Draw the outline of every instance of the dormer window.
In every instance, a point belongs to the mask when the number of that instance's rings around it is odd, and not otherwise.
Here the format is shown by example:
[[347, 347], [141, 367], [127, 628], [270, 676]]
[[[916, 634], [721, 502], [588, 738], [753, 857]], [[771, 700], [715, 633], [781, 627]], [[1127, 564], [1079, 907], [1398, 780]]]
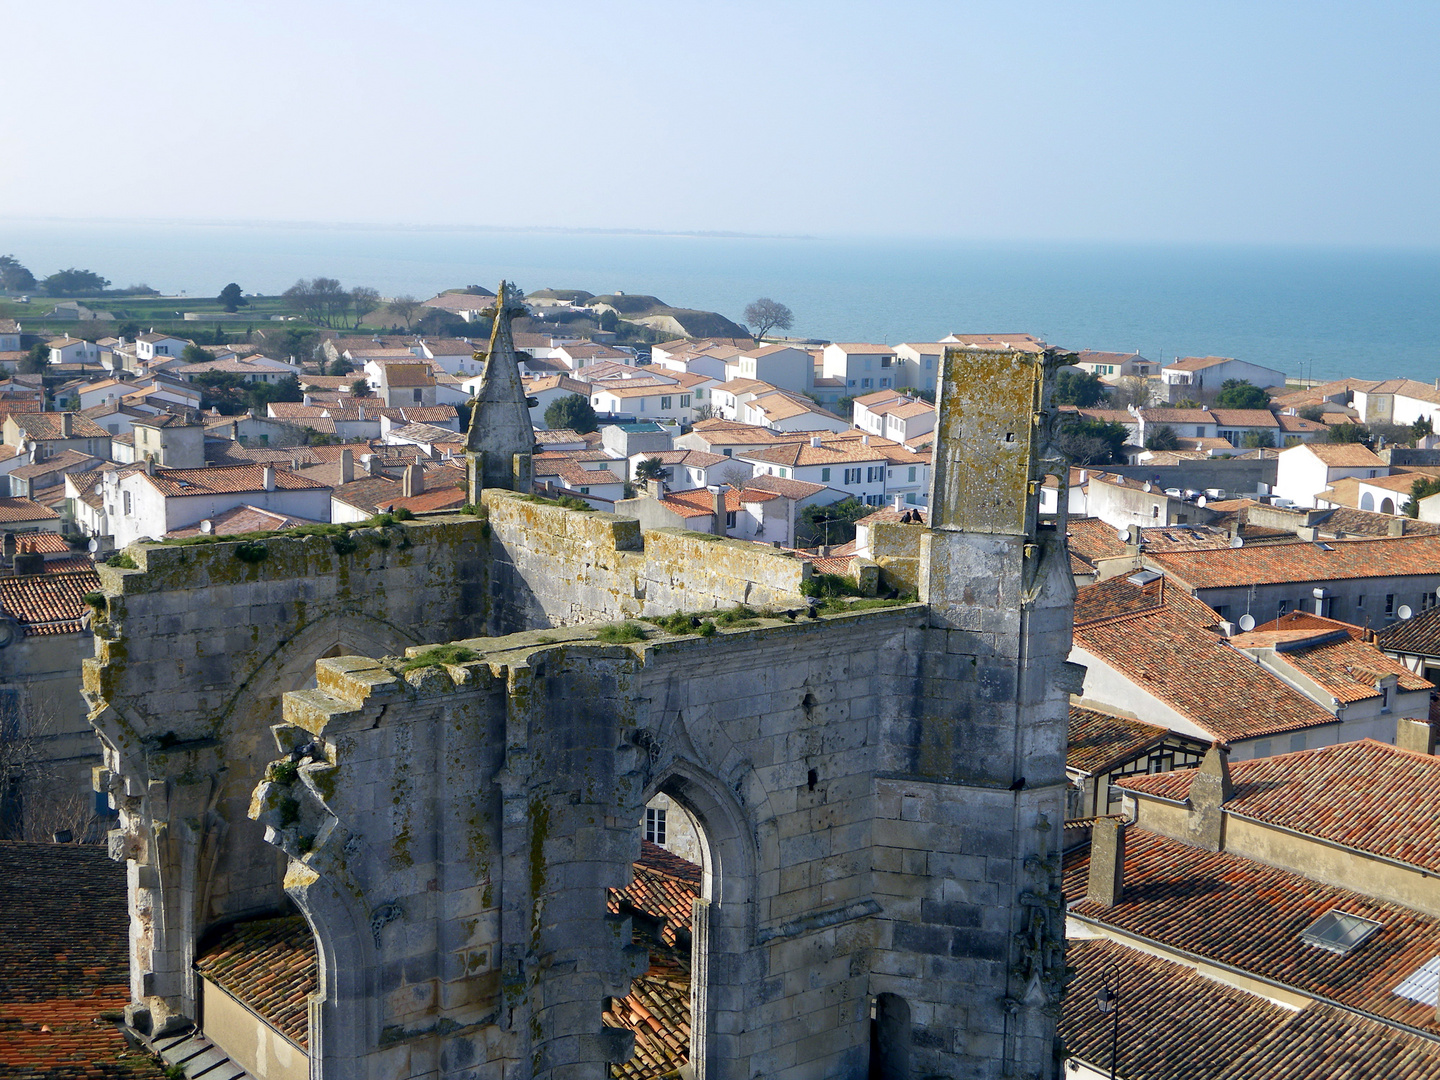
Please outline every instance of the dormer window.
[[1302, 942], [1341, 955], [1346, 955], [1381, 928], [1382, 923], [1343, 912], [1337, 909], [1332, 909], [1301, 933]]

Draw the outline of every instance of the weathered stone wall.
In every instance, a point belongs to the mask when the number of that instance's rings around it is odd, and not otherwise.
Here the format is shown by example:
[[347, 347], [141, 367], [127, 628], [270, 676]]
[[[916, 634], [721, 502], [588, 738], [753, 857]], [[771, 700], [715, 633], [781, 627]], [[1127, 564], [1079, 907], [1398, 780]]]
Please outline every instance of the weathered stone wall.
[[338, 653], [397, 654], [418, 641], [472, 635], [484, 627], [488, 543], [483, 521], [464, 517], [347, 534], [337, 547], [330, 536], [265, 540], [263, 562], [239, 559], [240, 543], [129, 548], [140, 569], [99, 568], [109, 609], [94, 620], [96, 656], [84, 663], [84, 688], [104, 753], [108, 787], [122, 815], [123, 834], [115, 839], [115, 852], [132, 858], [132, 984], [137, 999], [150, 1002], [160, 1023], [168, 1013], [194, 1015], [196, 984], [189, 965], [197, 936], [213, 923], [282, 906], [284, 863], [247, 816], [251, 795], [275, 749], [269, 728], [280, 720], [281, 695], [311, 682], [317, 658]]
[[599, 512], [576, 512], [498, 489], [484, 492], [484, 501], [495, 536], [495, 562], [491, 571], [491, 633], [504, 633], [527, 627], [574, 625], [578, 623], [729, 607], [743, 603], [757, 608], [800, 603], [799, 584], [810, 575], [810, 567], [782, 551], [749, 542], [676, 529], [642, 530], [639, 521]]
[[[628, 1053], [627, 1036], [600, 1028], [601, 1005], [640, 969], [627, 924], [606, 915], [605, 890], [627, 883], [645, 800], [662, 791], [693, 814], [704, 831], [703, 899], [694, 910], [694, 1045], [697, 1076], [738, 1079], [868, 1075], [870, 1007], [879, 994], [903, 1017], [907, 1076], [1053, 1077], [1055, 1016], [1064, 978], [1058, 855], [1066, 786], [1064, 758], [1073, 586], [1061, 527], [1037, 521], [1039, 477], [1060, 467], [1046, 457], [1045, 361], [950, 349], [940, 405], [945, 455], [930, 501], [935, 526], [903, 539], [922, 602], [797, 619], [807, 567], [773, 549], [566, 509], [499, 490], [482, 494], [488, 519], [450, 518], [361, 533], [343, 555], [327, 537], [270, 540], [264, 562], [242, 563], [237, 545], [136, 549], [141, 571], [105, 571], [111, 604], [85, 677], [125, 827], [114, 847], [131, 861], [135, 998], [160, 1022], [193, 1009], [189, 951], [206, 925], [291, 896], [306, 914], [317, 938], [322, 986], [311, 1009], [316, 1077], [593, 1077]], [[742, 604], [783, 613], [713, 635], [600, 644], [593, 623]], [[422, 653], [422, 641], [450, 641], [471, 652]], [[413, 642], [414, 667], [382, 658]], [[360, 654], [313, 660], [336, 647]]]

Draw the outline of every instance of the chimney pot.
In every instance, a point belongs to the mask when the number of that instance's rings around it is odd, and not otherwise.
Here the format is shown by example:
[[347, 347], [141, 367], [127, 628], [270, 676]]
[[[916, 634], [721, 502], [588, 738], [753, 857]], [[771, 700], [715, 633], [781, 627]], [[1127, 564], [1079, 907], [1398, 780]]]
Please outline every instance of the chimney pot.
[[263, 487], [266, 492], [270, 492], [275, 490], [276, 481], [275, 472], [275, 466], [266, 464], [263, 470]]
[[61, 413], [61, 431], [62, 437], [67, 438], [73, 437], [73, 414], [67, 411]]
[[822, 445], [822, 437], [819, 435], [812, 435], [810, 439], [810, 446], [813, 448], [820, 448]]
[[341, 451], [339, 460], [340, 468], [340, 481], [342, 485], [352, 482], [354, 478], [354, 461], [352, 449], [346, 448]]

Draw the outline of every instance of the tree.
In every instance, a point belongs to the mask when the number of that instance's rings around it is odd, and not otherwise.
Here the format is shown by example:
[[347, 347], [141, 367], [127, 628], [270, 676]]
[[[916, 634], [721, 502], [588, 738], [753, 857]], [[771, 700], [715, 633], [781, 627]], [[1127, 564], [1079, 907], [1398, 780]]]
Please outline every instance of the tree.
[[1304, 419], [1314, 422], [1321, 422], [1325, 411], [1322, 405], [1316, 404], [1303, 407], [1299, 410], [1297, 415]]
[[365, 378], [361, 378], [355, 380], [351, 385], [351, 393], [354, 398], [365, 398], [373, 395], [373, 391]]
[[291, 301], [308, 321], [332, 328], [343, 318], [351, 303], [351, 294], [343, 289], [339, 281], [332, 278], [318, 277], [311, 280], [301, 278], [281, 296]]
[[243, 296], [241, 288], [237, 283], [232, 282], [226, 285], [216, 299], [226, 312], [236, 312], [242, 306], [248, 306], [248, 300]]
[[304, 399], [296, 376], [290, 376], [276, 383], [249, 383], [242, 376], [232, 373], [211, 371], [193, 377], [192, 382], [203, 390], [201, 407], [205, 409], [213, 408], [223, 415], [238, 415], [252, 408], [261, 413], [270, 402], [298, 402]]
[[92, 271], [75, 269], [73, 267], [50, 275], [41, 282], [41, 286], [47, 294], [54, 296], [94, 295], [101, 293], [111, 282]]
[[1410, 498], [1404, 509], [1405, 514], [1413, 518], [1418, 518], [1420, 500], [1440, 492], [1440, 477], [1432, 477], [1417, 475], [1411, 486]]
[[1338, 444], [1359, 443], [1368, 445], [1371, 436], [1369, 430], [1363, 424], [1349, 423], [1345, 423], [1331, 426], [1327, 431], [1327, 442]]
[[0, 291], [23, 293], [35, 290], [37, 283], [33, 274], [11, 255], [0, 256]]
[[1144, 442], [1145, 448], [1152, 451], [1171, 451], [1179, 449], [1179, 435], [1173, 427], [1167, 424], [1158, 424], [1147, 435]]
[[807, 506], [798, 516], [796, 522], [796, 544], [801, 547], [812, 547], [824, 544], [830, 545], [847, 543], [855, 538], [855, 522], [876, 512], [876, 508], [863, 504], [853, 496], [833, 504]]
[[614, 332], [618, 330], [620, 321], [618, 315], [611, 309], [608, 308], [601, 311], [596, 322], [599, 330], [607, 332]]
[[1072, 405], [1082, 408], [1094, 407], [1105, 398], [1105, 386], [1096, 373], [1070, 370], [1061, 370], [1056, 378], [1054, 396], [1054, 403], [1064, 405]]
[[358, 329], [364, 317], [378, 308], [381, 302], [379, 291], [373, 288], [361, 286], [350, 290], [350, 301], [353, 312], [354, 328]]
[[652, 457], [643, 460], [636, 466], [635, 479], [644, 482], [668, 479], [668, 471], [659, 457]]
[[1268, 431], [1250, 431], [1243, 437], [1242, 444], [1245, 449], [1263, 449], [1276, 448], [1276, 438], [1275, 433]]
[[1125, 376], [1118, 379], [1111, 387], [1108, 394], [1109, 406], [1114, 409], [1125, 410], [1132, 405], [1138, 408], [1145, 408], [1152, 404], [1155, 395], [1147, 378], [1135, 376]]
[[43, 342], [38, 342], [28, 350], [24, 359], [19, 362], [19, 371], [24, 374], [39, 374], [46, 370], [49, 363], [49, 346]]
[[179, 359], [188, 364], [209, 362], [215, 358], [202, 347], [193, 343], [186, 345]]
[[757, 340], [764, 339], [772, 329], [789, 330], [793, 324], [793, 313], [787, 306], [767, 297], [761, 297], [747, 306], [744, 312], [744, 319], [746, 323], [755, 327], [753, 334]]
[[325, 369], [324, 374], [334, 377], [344, 376], [350, 374], [354, 369], [350, 361], [343, 356], [339, 356]]
[[1122, 463], [1126, 460], [1124, 448], [1129, 437], [1129, 430], [1119, 423], [1085, 419], [1074, 417], [1062, 423], [1056, 433], [1056, 447], [1075, 465], [1088, 467]]
[[1410, 426], [1411, 442], [1418, 442], [1434, 433], [1432, 417], [1427, 415], [1417, 418]]
[[389, 303], [390, 311], [404, 322], [407, 330], [411, 329], [423, 306], [413, 295], [403, 294], [393, 298]]
[[1246, 380], [1228, 379], [1223, 382], [1215, 403], [1217, 407], [1229, 409], [1267, 409], [1271, 400], [1268, 392]]
[[543, 417], [548, 429], [567, 429], [582, 433], [594, 432], [598, 427], [596, 415], [590, 402], [586, 397], [576, 394], [570, 394], [553, 400], [547, 407]]

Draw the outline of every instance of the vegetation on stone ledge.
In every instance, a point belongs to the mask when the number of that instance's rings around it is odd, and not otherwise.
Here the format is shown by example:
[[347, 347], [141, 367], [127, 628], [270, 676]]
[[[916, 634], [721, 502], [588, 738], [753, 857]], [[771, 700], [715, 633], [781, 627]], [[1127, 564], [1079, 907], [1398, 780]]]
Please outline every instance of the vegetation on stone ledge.
[[646, 640], [646, 633], [638, 624], [628, 621], [623, 623], [601, 627], [596, 634], [597, 641], [609, 644], [624, 644]]
[[106, 560], [106, 564], [110, 566], [125, 569], [138, 569], [138, 565], [134, 560], [127, 552], [122, 551], [114, 554]]
[[450, 644], [445, 644], [429, 648], [407, 660], [401, 668], [402, 673], [433, 666], [460, 664], [478, 659], [479, 655], [476, 651], [467, 647]]

